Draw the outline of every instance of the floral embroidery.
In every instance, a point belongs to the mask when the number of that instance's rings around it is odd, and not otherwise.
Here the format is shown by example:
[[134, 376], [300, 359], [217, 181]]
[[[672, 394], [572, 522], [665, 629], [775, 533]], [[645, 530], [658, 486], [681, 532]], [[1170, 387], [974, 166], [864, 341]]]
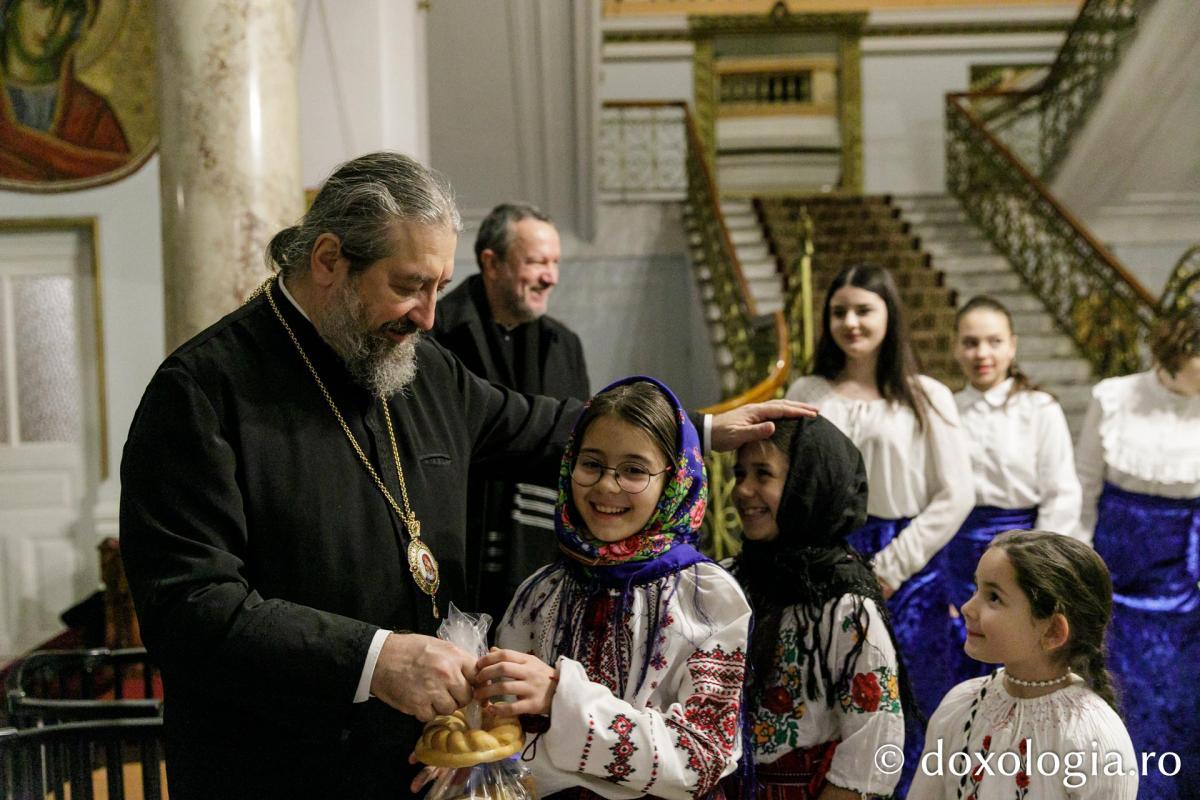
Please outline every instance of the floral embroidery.
[[848, 691], [843, 691], [840, 695], [840, 704], [843, 711], [849, 713], [873, 713], [879, 711], [890, 713], [901, 713], [898, 683], [895, 675], [889, 667], [883, 666], [869, 672], [855, 674]]
[[761, 756], [796, 747], [798, 727], [797, 722], [805, 713], [802, 666], [804, 657], [798, 643], [795, 629], [785, 628], [780, 631], [775, 660], [777, 671], [774, 677], [777, 683], [766, 690], [758, 708], [754, 710], [753, 729], [756, 750]]
[[661, 652], [655, 654], [653, 658], [651, 659], [650, 664], [655, 670], [662, 670], [666, 668], [668, 664], [667, 660]]
[[[753, 712], [752, 729], [756, 754], [761, 757], [796, 749], [801, 741], [801, 722], [806, 715], [806, 670], [810, 651], [804, 642], [803, 633], [792, 627], [782, 627], [775, 655], [775, 671], [767, 678], [771, 681]], [[892, 668], [884, 667], [856, 674], [838, 698], [841, 713], [901, 713], [900, 694], [897, 676]], [[835, 624], [835, 630], [848, 639], [857, 634], [853, 615], [847, 615]]]
[[617, 735], [617, 740], [609, 750], [614, 758], [604, 769], [609, 773], [605, 780], [615, 783], [625, 783], [632, 770], [631, 759], [639, 748], [633, 743], [631, 733], [636, 727], [636, 723], [628, 717], [622, 714], [617, 714], [608, 729]]
[[774, 714], [778, 715], [789, 714], [793, 707], [792, 698], [786, 687], [781, 686], [777, 686], [765, 691], [762, 703], [763, 707]]
[[875, 712], [878, 708], [882, 693], [877, 676], [873, 673], [856, 674], [852, 680], [851, 695], [853, 703], [865, 712]]

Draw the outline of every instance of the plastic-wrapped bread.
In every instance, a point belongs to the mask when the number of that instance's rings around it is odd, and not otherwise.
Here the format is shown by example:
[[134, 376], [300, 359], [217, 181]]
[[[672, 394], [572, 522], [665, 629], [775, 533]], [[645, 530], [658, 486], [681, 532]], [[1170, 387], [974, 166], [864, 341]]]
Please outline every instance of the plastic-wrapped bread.
[[418, 760], [429, 766], [459, 768], [494, 762], [519, 752], [524, 747], [525, 737], [518, 720], [514, 717], [497, 718], [488, 729], [471, 729], [467, 723], [464, 713], [460, 708], [455, 714], [438, 716], [426, 724], [423, 734], [415, 750], [415, 754]]

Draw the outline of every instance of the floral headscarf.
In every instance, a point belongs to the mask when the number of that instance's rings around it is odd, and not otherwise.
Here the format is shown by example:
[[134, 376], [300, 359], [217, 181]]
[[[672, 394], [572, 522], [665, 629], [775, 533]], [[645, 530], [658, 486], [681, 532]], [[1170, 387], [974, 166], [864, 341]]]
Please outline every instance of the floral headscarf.
[[[656, 386], [670, 402], [678, 422], [676, 449], [672, 462], [674, 469], [653, 513], [642, 531], [618, 542], [604, 543], [592, 537], [583, 526], [573, 502], [571, 473], [582, 437], [577, 422], [566, 447], [560, 468], [556, 523], [556, 532], [562, 549], [577, 560], [591, 566], [600, 567], [649, 561], [663, 555], [677, 545], [695, 543], [706, 508], [708, 493], [704, 463], [697, 431], [677, 398], [668, 387], [653, 378], [633, 376], [611, 383], [599, 395], [626, 384], [645, 382]], [[582, 419], [594, 399], [588, 401], [580, 415]]]
[[[546, 609], [532, 600], [538, 585], [562, 582], [562, 593], [552, 621], [555, 654], [582, 660], [598, 636], [612, 642], [614, 657], [614, 682], [623, 694], [628, 682], [634, 680], [631, 645], [612, 622], [625, 619], [625, 610], [631, 607], [635, 593], [645, 593], [650, 619], [640, 667], [633, 686], [640, 687], [659, 648], [660, 622], [658, 616], [667, 607], [683, 570], [708, 559], [694, 547], [707, 503], [707, 484], [698, 433], [676, 397], [665, 385], [651, 378], [636, 376], [615, 382], [600, 393], [631, 383], [647, 382], [662, 392], [672, 407], [679, 424], [671, 475], [645, 528], [620, 542], [605, 543], [595, 539], [582, 527], [571, 499], [571, 470], [582, 438], [578, 420], [563, 456], [555, 527], [564, 556], [535, 575], [519, 592], [509, 613], [514, 617], [524, 613], [531, 620]], [[594, 398], [581, 413], [582, 418]]]

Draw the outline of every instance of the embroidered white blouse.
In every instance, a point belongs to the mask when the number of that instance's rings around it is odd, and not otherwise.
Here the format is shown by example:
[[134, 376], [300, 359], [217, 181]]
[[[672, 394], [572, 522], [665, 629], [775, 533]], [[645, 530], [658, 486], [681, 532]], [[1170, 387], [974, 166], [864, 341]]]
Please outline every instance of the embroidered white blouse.
[[[707, 561], [681, 571], [676, 590], [662, 592], [657, 615], [648, 606], [660, 595], [644, 587], [635, 588], [624, 622], [624, 662], [631, 665], [630, 689], [620, 697], [613, 692], [615, 653], [609, 636], [582, 662], [563, 657], [557, 659], [559, 680], [550, 715], [550, 729], [539, 737], [530, 766], [540, 797], [577, 785], [614, 800], [652, 795], [675, 800], [688, 800], [712, 790], [720, 778], [733, 772], [741, 753], [740, 713], [751, 611], [739, 585], [727, 571]], [[536, 582], [528, 607], [538, 609], [531, 623], [528, 610], [514, 617], [511, 605], [496, 633], [499, 647], [529, 652], [552, 664], [554, 624], [562, 597], [562, 572], [552, 567], [537, 573], [525, 583]], [[645, 656], [648, 627], [657, 616], [660, 631], [640, 691], [635, 688]]]
[[1200, 396], [1179, 395], [1165, 388], [1152, 370], [1131, 375], [1104, 380], [1095, 386], [1076, 450], [1076, 463], [1083, 494], [1081, 517], [1081, 537], [1090, 542], [1095, 528], [1098, 500], [1106, 481], [1128, 491], [1173, 498], [1200, 498]]
[[[807, 661], [815, 651], [814, 630], [800, 630], [794, 608], [785, 609], [781, 620], [775, 672], [768, 678], [761, 702], [751, 711], [756, 763], [771, 764], [793, 750], [802, 750], [831, 741], [840, 741], [825, 779], [836, 786], [867, 795], [889, 796], [898, 782], [900, 773], [886, 774], [875, 767], [875, 758], [881, 747], [889, 744], [902, 749], [904, 744], [904, 725], [897, 674], [897, 655], [874, 601], [864, 598], [862, 614], [867, 637], [854, 663], [851, 683], [836, 699], [832, 708], [827, 705], [823, 688], [818, 686], [817, 699], [809, 699], [807, 684]], [[854, 623], [855, 597], [848, 595], [828, 602], [823, 608], [817, 634], [830, 644], [827, 660], [832, 675], [838, 675], [858, 636]]]
[[[977, 800], [1044, 800], [1071, 799], [1136, 800], [1139, 764], [1125, 726], [1115, 711], [1077, 676], [1071, 685], [1034, 699], [1015, 699], [1007, 690], [1000, 673], [966, 681], [950, 691], [929, 720], [925, 748], [908, 796], [912, 800], [956, 800], [977, 790]], [[988, 689], [971, 719], [972, 707], [985, 683]], [[962, 773], [968, 773], [960, 795]], [[969, 774], [963, 759], [970, 757]], [[970, 719], [969, 741], [964, 735]], [[967, 756], [953, 756], [966, 748]]]
[[1040, 391], [1020, 391], [1009, 397], [1013, 381], [1008, 378], [985, 393], [969, 386], [954, 395], [963, 428], [969, 443], [974, 479], [976, 505], [1011, 509], [1038, 507], [1036, 529], [1078, 535], [1081, 491], [1075, 468], [1071, 435], [1062, 408], [1051, 395]]
[[923, 375], [919, 379], [934, 408], [926, 414], [927, 424], [922, 432], [910, 407], [881, 399], [873, 401], [854, 400], [838, 395], [829, 381], [819, 376], [804, 376], [791, 385], [786, 398], [810, 403], [854, 442], [863, 455], [869, 484], [868, 514], [886, 519], [911, 518], [911, 525], [875, 556], [874, 570], [893, 590], [925, 566], [954, 535], [975, 504], [968, 447], [951, 392], [942, 383]]

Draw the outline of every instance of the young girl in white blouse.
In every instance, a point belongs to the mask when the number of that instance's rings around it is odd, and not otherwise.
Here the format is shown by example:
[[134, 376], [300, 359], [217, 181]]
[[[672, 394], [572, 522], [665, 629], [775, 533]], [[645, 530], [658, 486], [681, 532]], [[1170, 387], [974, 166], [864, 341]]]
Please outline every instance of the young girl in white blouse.
[[[1065, 415], [1055, 399], [1032, 384], [1016, 365], [1017, 342], [1008, 308], [990, 297], [976, 296], [957, 312], [955, 355], [969, 385], [954, 396], [969, 445], [975, 486], [975, 507], [944, 552], [946, 556], [950, 599], [956, 609], [970, 598], [974, 590], [974, 569], [994, 535], [1013, 529], [1040, 529], [1076, 536], [1079, 523], [1081, 492], [1074, 464], [1071, 438]], [[957, 677], [959, 681], [986, 673], [989, 667], [964, 656]]]
[[864, 796], [889, 796], [897, 785], [900, 772], [880, 767], [876, 756], [891, 747], [898, 756], [904, 743], [904, 708], [913, 702], [898, 658], [880, 588], [865, 560], [844, 539], [866, 521], [867, 476], [859, 450], [832, 423], [819, 418], [779, 421], [770, 441], [744, 445], [738, 450], [733, 499], [743, 524], [744, 543], [732, 570], [750, 598], [756, 615], [747, 703], [759, 800], [857, 800]]
[[1112, 584], [1103, 561], [1086, 545], [1071, 537], [1040, 531], [1013, 531], [996, 536], [981, 558], [976, 571], [977, 590], [962, 610], [968, 628], [967, 653], [978, 660], [1004, 665], [998, 672], [961, 683], [950, 692], [929, 721], [925, 748], [908, 800], [1057, 800], [1061, 798], [1102, 798], [1106, 800], [1137, 800], [1140, 764], [1119, 714], [1104, 660], [1104, 638], [1112, 607]]
[[555, 522], [562, 558], [523, 583], [497, 630], [498, 647], [478, 662], [476, 698], [484, 702], [510, 697], [501, 712], [543, 716], [548, 727], [527, 750], [537, 792], [542, 797], [570, 788], [573, 798], [698, 798], [720, 793], [719, 780], [735, 770], [742, 748], [741, 708], [751, 610], [735, 578], [693, 548], [706, 508], [707, 488], [698, 434], [674, 395], [656, 380], [638, 377], [617, 382], [588, 401], [577, 423], [562, 460]]
[[1077, 465], [1083, 492], [1081, 533], [1108, 563], [1114, 582], [1114, 614], [1109, 663], [1123, 692], [1123, 710], [1137, 750], [1178, 753], [1185, 769], [1174, 779], [1153, 773], [1144, 778], [1143, 795], [1159, 800], [1200, 797], [1200, 693], [1191, 688], [1200, 659], [1200, 358], [1200, 307], [1193, 305], [1162, 320], [1150, 343], [1155, 365], [1147, 372], [1101, 381], [1095, 388], [1077, 447]]
[[[895, 284], [887, 270], [866, 264], [846, 268], [834, 278], [825, 299], [821, 334], [811, 374], [792, 384], [786, 397], [816, 405], [822, 416], [837, 425], [863, 453], [869, 488], [867, 524], [847, 538], [858, 551], [873, 559], [873, 569], [887, 600], [895, 633], [921, 709], [927, 716], [953, 684], [959, 657], [943, 569], [935, 558], [954, 535], [974, 505], [970, 460], [951, 391], [936, 380], [919, 374]], [[908, 751], [913, 757], [920, 752], [920, 742], [910, 726]]]

